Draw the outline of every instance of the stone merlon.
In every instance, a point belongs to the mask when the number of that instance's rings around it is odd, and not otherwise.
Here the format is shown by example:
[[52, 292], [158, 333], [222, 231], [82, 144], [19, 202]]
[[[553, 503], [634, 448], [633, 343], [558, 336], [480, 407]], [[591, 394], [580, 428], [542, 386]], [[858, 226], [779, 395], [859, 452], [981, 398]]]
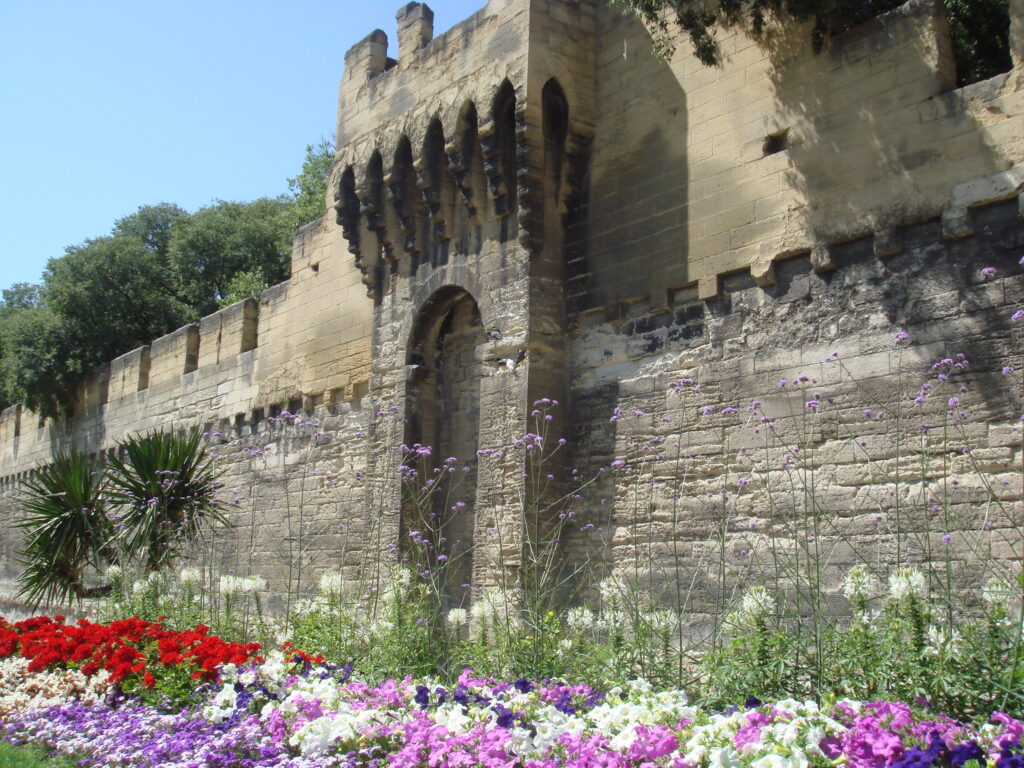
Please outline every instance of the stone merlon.
[[402, 62], [404, 56], [415, 53], [428, 44], [433, 39], [433, 11], [424, 3], [410, 2], [396, 13], [398, 28], [399, 62]]

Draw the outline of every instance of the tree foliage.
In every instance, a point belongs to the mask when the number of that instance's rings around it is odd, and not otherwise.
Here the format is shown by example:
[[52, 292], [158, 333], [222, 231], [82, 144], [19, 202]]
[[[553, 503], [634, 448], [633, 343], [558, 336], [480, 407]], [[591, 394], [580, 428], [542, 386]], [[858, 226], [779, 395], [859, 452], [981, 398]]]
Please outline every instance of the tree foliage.
[[[655, 52], [662, 57], [669, 57], [674, 50], [673, 33], [676, 28], [687, 35], [697, 58], [710, 67], [722, 62], [715, 35], [715, 26], [747, 25], [756, 34], [761, 34], [768, 17], [781, 21], [811, 22], [811, 41], [815, 52], [820, 51], [829, 36], [849, 29], [875, 16], [900, 6], [906, 0], [720, 0], [716, 7], [701, 0], [610, 0], [611, 3], [638, 17], [653, 31]], [[1008, 0], [944, 0], [950, 23], [951, 37], [960, 85], [978, 81], [1008, 70], [1012, 63], [1009, 48], [1009, 21]]]
[[0, 293], [0, 411], [17, 401], [12, 382], [9, 378], [8, 366], [4, 362], [4, 348], [10, 346], [14, 337], [25, 335], [25, 313], [36, 308], [41, 303], [40, 286], [27, 283], [17, 283]]
[[288, 179], [289, 188], [294, 198], [297, 227], [323, 217], [325, 210], [325, 199], [329, 174], [334, 158], [334, 141], [322, 138], [317, 145], [306, 145], [306, 152], [301, 171], [297, 177]]
[[219, 201], [188, 216], [174, 226], [170, 240], [170, 267], [181, 294], [197, 317], [217, 311], [218, 300], [228, 295], [232, 280], [241, 272], [257, 272], [268, 286], [288, 278], [294, 218], [293, 204], [285, 198], [262, 198], [249, 203]]
[[109, 234], [86, 240], [49, 261], [40, 286], [19, 283], [3, 291], [0, 306], [0, 409], [18, 401], [44, 416], [57, 416], [72, 409], [89, 372], [119, 356], [237, 300], [253, 296], [289, 276], [292, 235], [295, 227], [322, 216], [333, 151], [332, 143], [323, 139], [317, 146], [309, 145], [299, 176], [288, 180], [291, 195], [245, 202], [217, 201], [192, 213], [170, 203], [144, 206], [115, 222]]

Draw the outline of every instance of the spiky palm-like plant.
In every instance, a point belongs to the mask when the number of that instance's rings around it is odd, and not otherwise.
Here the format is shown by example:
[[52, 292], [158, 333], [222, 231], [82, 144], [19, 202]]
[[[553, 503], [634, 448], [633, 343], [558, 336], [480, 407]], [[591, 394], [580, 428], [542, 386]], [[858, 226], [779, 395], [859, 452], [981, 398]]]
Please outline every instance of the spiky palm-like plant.
[[101, 464], [84, 453], [72, 448], [56, 455], [50, 464], [38, 469], [24, 483], [21, 507], [25, 515], [16, 525], [26, 531], [26, 542], [21, 554], [25, 568], [19, 578], [21, 585], [19, 596], [34, 607], [44, 603], [65, 602], [104, 593], [104, 587], [87, 588], [82, 581], [88, 566], [100, 567], [105, 563], [116, 563], [117, 556], [110, 544], [112, 529], [104, 504], [104, 478]]
[[186, 433], [152, 432], [131, 436], [120, 442], [123, 455], [109, 459], [109, 503], [117, 513], [118, 539], [126, 551], [141, 558], [146, 569], [152, 571], [158, 570], [178, 557], [184, 548], [200, 540], [205, 528], [214, 523], [227, 523], [217, 493], [221, 485], [214, 462], [207, 454], [200, 432], [194, 429]]

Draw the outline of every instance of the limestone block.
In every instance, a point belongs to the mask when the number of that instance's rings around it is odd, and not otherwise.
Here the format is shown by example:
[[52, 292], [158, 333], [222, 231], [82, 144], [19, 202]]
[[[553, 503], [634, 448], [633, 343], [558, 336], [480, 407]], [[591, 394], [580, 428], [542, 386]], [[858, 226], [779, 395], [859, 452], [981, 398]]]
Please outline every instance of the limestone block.
[[149, 384], [150, 388], [160, 384], [180, 382], [181, 378], [198, 367], [200, 330], [199, 325], [190, 324], [154, 341], [150, 348], [150, 369]]
[[21, 435], [23, 410], [22, 404], [15, 404], [4, 409], [0, 414], [0, 456], [2, 456], [3, 449], [8, 447], [13, 440]]
[[254, 298], [248, 298], [206, 317], [200, 321], [199, 330], [198, 367], [202, 368], [219, 363], [256, 347], [258, 335], [259, 305]]
[[112, 361], [110, 368], [110, 381], [109, 398], [112, 402], [131, 395], [148, 388], [149, 384], [150, 364], [150, 346], [143, 346], [125, 354]]

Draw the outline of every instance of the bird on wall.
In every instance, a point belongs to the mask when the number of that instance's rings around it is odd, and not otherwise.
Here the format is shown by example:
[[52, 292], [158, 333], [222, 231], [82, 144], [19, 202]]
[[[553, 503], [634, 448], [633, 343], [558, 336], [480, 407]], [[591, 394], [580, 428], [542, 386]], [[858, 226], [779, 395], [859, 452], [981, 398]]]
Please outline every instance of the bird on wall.
[[502, 357], [492, 358], [484, 361], [495, 366], [500, 370], [503, 369], [510, 372], [514, 372], [518, 366], [525, 360], [527, 353], [527, 349], [518, 349], [515, 357]]

